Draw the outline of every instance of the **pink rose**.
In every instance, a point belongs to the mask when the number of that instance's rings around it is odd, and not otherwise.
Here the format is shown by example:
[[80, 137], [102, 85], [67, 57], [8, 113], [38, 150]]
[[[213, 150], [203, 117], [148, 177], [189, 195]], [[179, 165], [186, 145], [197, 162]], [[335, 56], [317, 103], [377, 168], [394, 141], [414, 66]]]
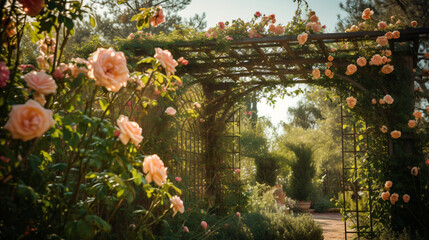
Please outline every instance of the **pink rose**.
[[173, 217], [175, 216], [177, 212], [179, 212], [183, 214], [185, 209], [184, 208], [183, 201], [177, 196], [173, 196], [170, 200], [171, 204], [170, 208], [172, 208], [174, 213], [173, 212]]
[[261, 14], [258, 10], [257, 12], [255, 12], [254, 16], [257, 18], [261, 16]]
[[388, 40], [392, 39], [393, 37], [392, 31], [391, 33], [390, 31], [385, 34], [385, 35]]
[[397, 139], [401, 137], [401, 132], [397, 130], [395, 130], [391, 132], [391, 137], [395, 139]]
[[395, 205], [395, 204], [399, 199], [399, 195], [397, 193], [393, 193], [390, 197], [391, 204]]
[[381, 65], [382, 63], [382, 57], [378, 54], [377, 54], [373, 56], [370, 61], [370, 65]]
[[419, 111], [415, 111], [413, 114], [413, 116], [417, 119], [422, 117], [422, 113]]
[[18, 0], [19, 3], [22, 4], [23, 10], [26, 14], [33, 17], [38, 15], [42, 10], [45, 4], [45, 0]]
[[380, 129], [382, 133], [387, 133], [388, 129], [384, 124]]
[[350, 108], [354, 108], [357, 102], [357, 100], [352, 96], [351, 96], [346, 99], [347, 103]]
[[163, 50], [160, 48], [155, 48], [156, 53], [154, 56], [159, 62], [165, 70], [165, 71], [168, 77], [176, 72], [175, 66], [176, 67], [178, 64], [176, 60], [175, 61], [171, 53], [167, 50]]
[[55, 124], [55, 120], [53, 118], [53, 112], [50, 110], [44, 109], [40, 104], [35, 101], [30, 99], [24, 104], [13, 105], [10, 113], [9, 114], [9, 119], [4, 127], [11, 132], [13, 139], [22, 139], [23, 141], [27, 141], [37, 137], [41, 137], [47, 130]]
[[219, 25], [219, 29], [224, 30], [225, 28], [225, 23], [223, 22], [219, 22], [218, 25]]
[[52, 77], [44, 72], [40, 72], [32, 71], [24, 76], [24, 80], [26, 81], [28, 87], [40, 93], [45, 95], [52, 94], [56, 93], [57, 86], [55, 82]]
[[405, 194], [404, 193], [403, 198], [404, 203], [408, 203], [410, 199], [410, 196], [407, 194]]
[[429, 160], [428, 158], [425, 162], [426, 165], [429, 166]]
[[84, 59], [80, 58], [74, 58], [71, 60], [75, 63], [69, 63], [65, 68], [64, 66], [64, 71], [70, 70], [71, 76], [75, 78], [78, 77], [79, 74], [82, 73], [85, 75], [87, 75], [89, 70], [88, 70], [90, 63]]
[[378, 24], [378, 28], [382, 30], [386, 28], [387, 26], [386, 22], [382, 21], [381, 20]]
[[356, 65], [352, 64], [350, 64], [347, 66], [346, 75], [350, 75], [354, 74], [357, 70], [357, 69]]
[[390, 193], [388, 192], [384, 192], [381, 194], [381, 198], [385, 201], [389, 199], [390, 195]]
[[175, 177], [175, 179], [177, 182], [181, 182], [182, 180], [182, 178], [180, 177]]
[[320, 23], [314, 22], [310, 22], [307, 24], [307, 28], [308, 26], [312, 31], [316, 33], [321, 31], [322, 27]]
[[147, 174], [145, 178], [145, 179], [147, 183], [151, 183], [153, 180], [158, 186], [162, 186], [167, 180], [167, 169], [162, 161], [159, 157], [159, 156], [155, 154], [155, 155], [146, 156], [144, 159], [143, 164], [143, 174]]
[[376, 41], [380, 46], [384, 46], [388, 44], [388, 40], [386, 36], [381, 36], [377, 37]]
[[409, 120], [408, 125], [410, 128], [414, 128], [416, 125], [416, 121], [414, 120]]
[[412, 21], [411, 23], [411, 27], [417, 27], [418, 24], [417, 21]]
[[320, 78], [320, 74], [321, 76], [320, 71], [320, 70], [316, 68], [314, 70], [313, 68], [312, 74], [315, 79], [316, 79]]
[[364, 67], [367, 63], [367, 61], [365, 57], [359, 57], [356, 62], [357, 62], [357, 63], [360, 67]]
[[240, 212], [236, 212], [237, 217], [240, 218], [241, 218], [241, 213]]
[[388, 104], [393, 104], [394, 100], [390, 95], [385, 95], [387, 96], [384, 96], [383, 100]]
[[392, 33], [393, 40], [394, 39], [398, 39], [400, 36], [400, 32], [396, 30]]
[[6, 82], [9, 80], [10, 72], [5, 62], [0, 62], [0, 88], [4, 87], [6, 86]]
[[201, 227], [202, 226], [205, 231], [208, 225], [206, 221], [202, 221], [201, 223]]
[[382, 73], [386, 74], [390, 74], [394, 69], [394, 66], [389, 64], [387, 64], [383, 66], [381, 70], [382, 72]]
[[415, 176], [417, 176], [419, 171], [417, 167], [413, 167], [411, 170], [411, 174]]
[[138, 146], [143, 139], [142, 132], [142, 127], [141, 129], [137, 122], [133, 122], [128, 120], [128, 117], [122, 115], [121, 114], [117, 120], [117, 124], [119, 128], [120, 132], [119, 138], [121, 142], [125, 145], [131, 140], [134, 145]]
[[194, 102], [193, 105], [195, 108], [200, 109], [201, 108], [201, 104], [197, 102]]
[[385, 187], [389, 189], [393, 186], [393, 185], [392, 181], [386, 181], [385, 183]]
[[131, 40], [133, 40], [135, 37], [133, 33], [130, 33], [128, 37], [127, 38]]
[[37, 65], [38, 65], [41, 70], [45, 70], [49, 69], [49, 64], [46, 60], [45, 55], [42, 54], [37, 57], [36, 58]]
[[56, 79], [63, 79], [65, 76], [61, 70], [60, 68], [56, 68], [53, 73], [52, 76]]
[[374, 97], [371, 102], [373, 103], [371, 104], [376, 104], [377, 102], [377, 101]]
[[183, 228], [186, 233], [189, 233], [189, 230], [187, 226], [184, 226]]
[[299, 35], [298, 34], [297, 39], [298, 41], [300, 45], [306, 44], [304, 43], [306, 42], [308, 38], [308, 34], [307, 33], [303, 33]]
[[153, 27], [157, 27], [157, 26], [165, 21], [165, 16], [163, 12], [162, 6], [157, 6], [156, 11], [156, 12], [152, 18], [151, 19], [151, 24]]
[[92, 55], [89, 59], [89, 64], [90, 62], [88, 76], [93, 79], [94, 79], [97, 85], [105, 87], [108, 91], [117, 92], [121, 87], [126, 85], [127, 81], [129, 78], [129, 73], [125, 56], [122, 52], [117, 52], [112, 48], [106, 49], [102, 48], [98, 48]]
[[176, 110], [174, 108], [170, 107], [168, 107], [165, 111], [165, 112], [167, 115], [174, 116], [176, 114]]

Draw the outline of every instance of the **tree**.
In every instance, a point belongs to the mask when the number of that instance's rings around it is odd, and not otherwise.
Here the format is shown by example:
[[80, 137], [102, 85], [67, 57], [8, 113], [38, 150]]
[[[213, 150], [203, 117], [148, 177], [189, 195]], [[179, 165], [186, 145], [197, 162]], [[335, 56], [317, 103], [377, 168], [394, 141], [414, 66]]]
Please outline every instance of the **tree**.
[[299, 101], [297, 107], [291, 107], [288, 109], [288, 113], [292, 116], [292, 120], [291, 124], [296, 127], [301, 127], [305, 129], [312, 128], [316, 127], [317, 120], [322, 118], [322, 116], [321, 112], [316, 106], [311, 103], [302, 101]]

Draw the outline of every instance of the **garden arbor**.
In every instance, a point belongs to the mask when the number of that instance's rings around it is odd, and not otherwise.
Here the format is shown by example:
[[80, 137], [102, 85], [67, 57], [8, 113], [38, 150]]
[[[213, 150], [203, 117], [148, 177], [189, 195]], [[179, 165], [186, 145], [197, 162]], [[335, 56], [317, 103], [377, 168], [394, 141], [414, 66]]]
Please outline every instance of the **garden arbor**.
[[[239, 111], [234, 107], [236, 103], [249, 94], [262, 91], [264, 95], [282, 94], [285, 88], [300, 83], [316, 85], [361, 94], [371, 90], [343, 72], [334, 70], [335, 76], [331, 79], [324, 77], [315, 80], [311, 74], [314, 66], [324, 70], [329, 55], [334, 56], [332, 69], [343, 69], [357, 59], [363, 51], [367, 51], [368, 42], [374, 42], [377, 37], [385, 34], [380, 31], [366, 32], [337, 33], [325, 34], [310, 34], [305, 45], [298, 45], [297, 36], [283, 36], [252, 38], [228, 41], [183, 42], [166, 45], [174, 56], [183, 56], [190, 64], [180, 69], [191, 77], [186, 81], [187, 87], [198, 86], [197, 97], [186, 100], [190, 102], [200, 100], [204, 96], [204, 121], [195, 120], [191, 128], [181, 127], [183, 131], [190, 131], [179, 140], [179, 150], [187, 152], [182, 157], [193, 155], [193, 161], [203, 163], [205, 169], [204, 180], [192, 181], [196, 184], [202, 184], [206, 186], [194, 186], [194, 190], [207, 188], [206, 194], [218, 202], [222, 201], [223, 185], [227, 184], [220, 173], [228, 169], [232, 171], [239, 167], [239, 159], [225, 165], [226, 158], [218, 150], [227, 139], [222, 134], [228, 127], [227, 123], [237, 123]], [[371, 171], [371, 169], [362, 169], [362, 159], [367, 157], [365, 145], [370, 141], [368, 127], [358, 126], [348, 123], [351, 118], [350, 113], [342, 112], [343, 136], [343, 180], [341, 184], [343, 188], [344, 212], [355, 216], [356, 231], [359, 235], [375, 231], [374, 227], [378, 220], [372, 216], [374, 198], [370, 194], [373, 185], [370, 175], [363, 181], [359, 177], [360, 172]], [[383, 88], [384, 93], [394, 96], [405, 95], [409, 99], [399, 107], [394, 109], [395, 114], [387, 116], [392, 122], [399, 121], [395, 116], [412, 113], [415, 106], [414, 87], [420, 87], [426, 94], [422, 98], [428, 99], [427, 90], [428, 77], [413, 71], [418, 65], [422, 68], [428, 64], [422, 53], [428, 51], [429, 28], [400, 29], [400, 38], [388, 40], [396, 72], [407, 74], [392, 74], [395, 79], [402, 78], [391, 83], [399, 86], [388, 90]], [[405, 134], [400, 145], [393, 145], [391, 138], [385, 141], [386, 146], [379, 146], [382, 151], [388, 151], [388, 155], [393, 155], [395, 148], [400, 148], [405, 152], [412, 152], [413, 135]], [[374, 74], [364, 68], [358, 70], [361, 77], [376, 79]], [[189, 141], [202, 141], [192, 148], [182, 149], [180, 145], [185, 144], [187, 137]], [[233, 147], [232, 155], [239, 157], [239, 141], [234, 138], [229, 143], [238, 145]], [[195, 165], [188, 164], [182, 171], [193, 172]], [[142, 49], [136, 48], [136, 54], [147, 55]], [[197, 140], [191, 135], [198, 133], [202, 138]], [[351, 232], [346, 227], [346, 235]], [[240, 131], [233, 128], [232, 133]], [[378, 125], [372, 127], [378, 130]]]

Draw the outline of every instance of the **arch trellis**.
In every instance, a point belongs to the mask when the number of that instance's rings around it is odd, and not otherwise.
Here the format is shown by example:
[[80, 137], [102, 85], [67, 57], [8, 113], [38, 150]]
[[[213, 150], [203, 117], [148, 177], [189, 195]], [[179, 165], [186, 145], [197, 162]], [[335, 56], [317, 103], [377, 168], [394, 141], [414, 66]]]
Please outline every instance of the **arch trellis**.
[[[297, 40], [297, 36], [285, 36], [250, 38], [230, 41], [229, 45], [219, 52], [218, 43], [214, 41], [196, 42], [185, 42], [170, 44], [163, 43], [162, 46], [169, 49], [176, 56], [182, 56], [191, 63], [179, 69], [179, 74], [188, 74], [194, 79], [187, 82], [188, 86], [199, 84], [205, 97], [204, 108], [207, 117], [205, 123], [201, 125], [209, 139], [211, 135], [210, 127], [220, 122], [225, 124], [234, 114], [235, 104], [245, 96], [269, 86], [282, 86], [287, 87], [296, 84], [311, 84], [325, 86], [323, 80], [314, 80], [311, 75], [313, 66], [324, 66], [330, 54], [335, 54], [334, 67], [344, 67], [354, 62], [360, 51], [379, 36], [385, 35], [383, 31], [373, 31], [369, 32], [334, 33], [326, 34], [310, 34], [305, 45], [301, 46]], [[348, 208], [345, 203], [343, 211], [352, 215], [357, 219], [355, 231], [348, 231], [346, 222], [346, 239], [348, 234], [356, 234], [360, 237], [371, 237], [371, 232], [375, 231], [373, 225], [379, 220], [372, 217], [372, 199], [359, 196], [359, 192], [365, 191], [370, 192], [372, 187], [371, 178], [366, 183], [362, 183], [354, 189], [358, 171], [370, 171], [370, 169], [362, 169], [362, 162], [365, 157], [365, 150], [357, 147], [362, 140], [361, 135], [366, 143], [370, 137], [362, 134], [358, 126], [354, 126], [350, 129], [344, 129], [343, 134], [343, 193], [352, 195], [353, 207]], [[410, 71], [418, 65], [428, 65], [422, 52], [427, 51], [427, 42], [429, 38], [429, 28], [400, 29], [400, 38], [389, 40], [389, 45], [393, 55], [393, 62]], [[428, 77], [414, 72], [406, 81], [407, 87], [411, 92], [416, 85], [427, 92]], [[368, 89], [344, 74], [335, 72], [335, 80], [367, 93]], [[210, 143], [206, 147], [203, 161], [209, 164], [208, 169], [215, 167], [219, 157], [210, 153]], [[340, 118], [343, 124], [352, 117], [345, 114]], [[136, 49], [136, 54], [145, 55], [144, 48]], [[218, 196], [215, 190], [210, 191], [210, 183], [206, 193]], [[402, 44], [407, 43], [410, 48], [403, 51]], [[362, 69], [361, 73], [369, 78], [373, 77]], [[386, 143], [389, 152], [392, 148], [391, 143]], [[339, 47], [346, 43], [350, 43], [348, 48]], [[206, 170], [206, 177], [214, 177], [209, 175]], [[429, 96], [422, 96], [427, 100]]]

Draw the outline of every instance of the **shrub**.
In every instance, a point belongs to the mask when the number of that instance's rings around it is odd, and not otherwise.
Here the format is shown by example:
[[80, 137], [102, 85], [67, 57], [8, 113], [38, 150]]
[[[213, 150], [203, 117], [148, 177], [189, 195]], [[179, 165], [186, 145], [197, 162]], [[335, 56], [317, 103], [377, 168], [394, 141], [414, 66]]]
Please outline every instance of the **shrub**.
[[317, 200], [314, 205], [314, 208], [316, 212], [323, 212], [327, 210], [327, 209], [332, 207], [332, 205], [333, 205], [329, 199], [325, 198], [321, 198]]

